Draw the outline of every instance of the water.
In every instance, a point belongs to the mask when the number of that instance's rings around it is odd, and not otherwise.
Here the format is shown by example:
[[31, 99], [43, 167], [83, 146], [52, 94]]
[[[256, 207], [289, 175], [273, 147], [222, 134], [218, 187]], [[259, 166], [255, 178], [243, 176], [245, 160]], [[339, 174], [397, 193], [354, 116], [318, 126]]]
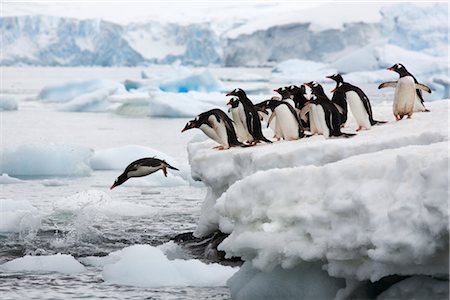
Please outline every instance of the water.
[[[94, 171], [89, 177], [69, 178], [26, 178], [25, 183], [0, 185], [1, 198], [29, 201], [38, 211], [41, 217], [40, 230], [23, 230], [18, 233], [0, 233], [0, 264], [25, 255], [47, 255], [59, 253], [71, 254], [76, 258], [88, 256], [105, 256], [112, 252], [134, 244], [149, 244], [155, 246], [165, 243], [178, 234], [194, 230], [200, 214], [201, 203], [207, 191], [201, 186], [151, 187], [125, 185], [110, 191], [109, 187], [118, 175], [119, 171]], [[101, 69], [97, 68], [4, 68], [0, 93], [15, 95], [20, 101], [18, 111], [1, 113], [1, 145], [7, 147], [29, 143], [67, 143], [85, 146], [96, 150], [125, 145], [140, 145], [150, 147], [168, 154], [183, 164], [187, 163], [186, 144], [196, 133], [179, 134], [187, 119], [132, 118], [106, 113], [74, 113], [57, 111], [54, 105], [31, 101], [43, 86], [69, 80], [96, 78], [120, 80], [139, 78], [141, 69], [133, 68]], [[227, 287], [142, 288], [114, 285], [103, 281], [100, 268], [87, 266], [87, 271], [77, 275], [66, 275], [55, 273], [22, 273], [0, 272], [0, 299], [54, 299], [77, 298], [133, 299], [226, 299], [230, 297]], [[227, 88], [263, 86], [262, 92], [270, 96], [272, 89], [283, 85], [276, 82], [235, 82], [226, 80], [224, 84]], [[212, 69], [215, 75], [231, 78], [240, 72], [256, 73], [269, 80], [269, 69]], [[365, 88], [373, 101], [381, 100], [374, 84]], [[324, 87], [328, 90], [334, 87], [331, 83]]]

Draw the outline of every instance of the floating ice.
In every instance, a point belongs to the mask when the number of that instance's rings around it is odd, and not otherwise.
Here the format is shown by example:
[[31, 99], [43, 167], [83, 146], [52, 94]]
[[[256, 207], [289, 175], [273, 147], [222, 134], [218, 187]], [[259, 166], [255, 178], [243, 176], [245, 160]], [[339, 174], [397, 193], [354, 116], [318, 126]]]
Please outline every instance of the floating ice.
[[102, 274], [105, 281], [116, 284], [144, 287], [178, 286], [224, 286], [227, 279], [233, 275], [238, 269], [217, 264], [206, 264], [198, 260], [179, 260], [181, 259], [169, 260], [160, 249], [147, 245], [135, 245], [124, 249], [120, 252], [120, 260], [114, 263], [105, 266]]
[[92, 154], [92, 150], [81, 146], [65, 144], [25, 144], [14, 147], [3, 149], [2, 154], [3, 158], [0, 167], [0, 172], [6, 173], [13, 176], [85, 176], [90, 174], [89, 160]]
[[10, 95], [0, 94], [0, 111], [11, 111], [18, 110], [18, 103], [15, 97], [14, 97]]
[[19, 233], [32, 230], [33, 231], [38, 230], [41, 224], [41, 217], [39, 212], [29, 201], [23, 200], [0, 199], [0, 232], [15, 232]]
[[86, 268], [73, 257], [73, 256], [65, 254], [55, 254], [57, 255], [41, 256], [31, 256], [27, 255], [21, 258], [18, 258], [8, 262], [0, 265], [0, 270], [8, 272], [36, 272], [40, 273], [55, 272], [66, 274], [75, 274], [85, 272]]
[[193, 73], [185, 77], [174, 79], [162, 82], [158, 87], [163, 91], [170, 92], [185, 93], [189, 91], [195, 91], [206, 92], [219, 91], [223, 89], [222, 85], [208, 69], [199, 72]]

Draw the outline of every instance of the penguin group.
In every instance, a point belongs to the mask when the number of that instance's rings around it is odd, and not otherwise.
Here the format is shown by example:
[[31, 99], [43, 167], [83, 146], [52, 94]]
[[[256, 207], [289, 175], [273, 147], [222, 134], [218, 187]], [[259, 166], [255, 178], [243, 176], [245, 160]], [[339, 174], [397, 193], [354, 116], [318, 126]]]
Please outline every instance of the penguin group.
[[[273, 138], [278, 141], [282, 139], [290, 141], [308, 137], [314, 135], [322, 135], [326, 138], [335, 137], [349, 138], [355, 136], [355, 133], [346, 133], [341, 131], [345, 126], [350, 109], [357, 125], [356, 131], [369, 130], [373, 126], [383, 124], [387, 121], [379, 121], [374, 119], [372, 109], [369, 98], [360, 88], [345, 81], [340, 73], [325, 77], [336, 82], [336, 87], [331, 91], [332, 95], [331, 100], [326, 94], [323, 88], [319, 83], [313, 81], [299, 85], [292, 85], [278, 88], [273, 91], [279, 94], [254, 105], [244, 90], [237, 88], [225, 95], [231, 97], [228, 102], [230, 117], [223, 111], [217, 108], [202, 113], [187, 123], [181, 132], [195, 128], [202, 130], [208, 137], [219, 144], [215, 149], [223, 150], [233, 147], [250, 147], [262, 142], [269, 144], [273, 142], [263, 135], [261, 121], [271, 128], [274, 134]], [[386, 82], [379, 85], [378, 89], [389, 87], [395, 88], [393, 104], [393, 113], [397, 121], [406, 117], [411, 118], [414, 112], [428, 112], [424, 105], [422, 90], [431, 93], [431, 89], [427, 86], [418, 82], [416, 78], [409, 72], [403, 64], [398, 63], [387, 69], [399, 73], [399, 80]], [[167, 178], [167, 169], [179, 170], [163, 160], [153, 157], [139, 159], [130, 163], [112, 185], [112, 189], [122, 184], [130, 178], [146, 176], [161, 170]]]

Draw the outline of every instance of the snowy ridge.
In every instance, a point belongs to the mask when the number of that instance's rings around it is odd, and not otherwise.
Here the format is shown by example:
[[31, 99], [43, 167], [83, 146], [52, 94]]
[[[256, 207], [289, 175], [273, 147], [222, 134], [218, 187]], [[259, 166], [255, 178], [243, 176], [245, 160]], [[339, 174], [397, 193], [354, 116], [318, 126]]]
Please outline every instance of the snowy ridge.
[[[416, 113], [411, 120], [393, 122], [391, 107], [384, 105], [374, 106], [375, 119], [388, 120], [388, 124], [373, 127], [368, 131], [362, 131], [350, 139], [324, 139], [318, 136], [291, 142], [281, 142], [244, 149], [234, 149], [224, 152], [211, 150], [213, 142], [191, 143], [188, 148], [193, 177], [203, 181], [208, 187], [208, 193], [202, 207], [202, 213], [195, 235], [202, 236], [219, 229], [231, 235], [218, 246], [230, 257], [237, 256], [251, 264], [250, 271], [237, 272], [238, 279], [229, 282], [233, 294], [238, 280], [252, 281], [262, 271], [268, 274], [282, 274], [304, 262], [318, 262], [330, 277], [345, 278], [348, 285], [343, 294], [352, 292], [351, 282], [356, 282], [353, 287], [366, 280], [375, 281], [390, 275], [448, 275], [448, 269], [448, 137], [447, 117], [449, 112], [448, 99], [429, 103], [431, 113]], [[345, 131], [350, 132], [354, 125], [351, 119]], [[241, 292], [245, 295], [249, 291], [243, 288]]]

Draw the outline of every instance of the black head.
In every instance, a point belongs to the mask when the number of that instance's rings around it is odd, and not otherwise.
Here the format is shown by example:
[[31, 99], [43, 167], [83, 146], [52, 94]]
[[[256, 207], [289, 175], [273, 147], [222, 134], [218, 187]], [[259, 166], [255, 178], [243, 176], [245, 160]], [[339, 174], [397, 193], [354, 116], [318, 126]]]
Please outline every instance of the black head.
[[281, 95], [282, 99], [286, 99], [290, 97], [290, 91], [288, 87], [279, 87], [281, 88], [275, 89], [273, 90]]
[[392, 66], [386, 69], [393, 71], [397, 73], [401, 76], [408, 75], [409, 73], [404, 65], [400, 63], [397, 63]]
[[200, 124], [198, 115], [195, 119], [188, 121], [184, 128], [183, 128], [181, 132], [183, 132], [187, 130], [195, 128], [199, 128]]
[[311, 90], [312, 94], [316, 95], [314, 96], [325, 95], [325, 93], [322, 86], [316, 82], [314, 81], [309, 82], [304, 84], [309, 87]]
[[238, 107], [239, 103], [239, 98], [233, 97], [232, 97], [227, 104], [228, 105], [232, 106], [231, 107], [231, 108], [235, 108]]
[[328, 76], [325, 77], [333, 80], [337, 83], [343, 83], [344, 81], [342, 77], [339, 73], [338, 73]]
[[121, 174], [116, 180], [115, 180], [113, 184], [110, 188], [110, 189], [114, 189], [113, 188], [118, 186], [122, 184], [129, 179], [126, 173]]
[[246, 95], [245, 91], [240, 88], [237, 88], [232, 91], [226, 94], [226, 96], [235, 96], [241, 99], [241, 98], [246, 97]]

